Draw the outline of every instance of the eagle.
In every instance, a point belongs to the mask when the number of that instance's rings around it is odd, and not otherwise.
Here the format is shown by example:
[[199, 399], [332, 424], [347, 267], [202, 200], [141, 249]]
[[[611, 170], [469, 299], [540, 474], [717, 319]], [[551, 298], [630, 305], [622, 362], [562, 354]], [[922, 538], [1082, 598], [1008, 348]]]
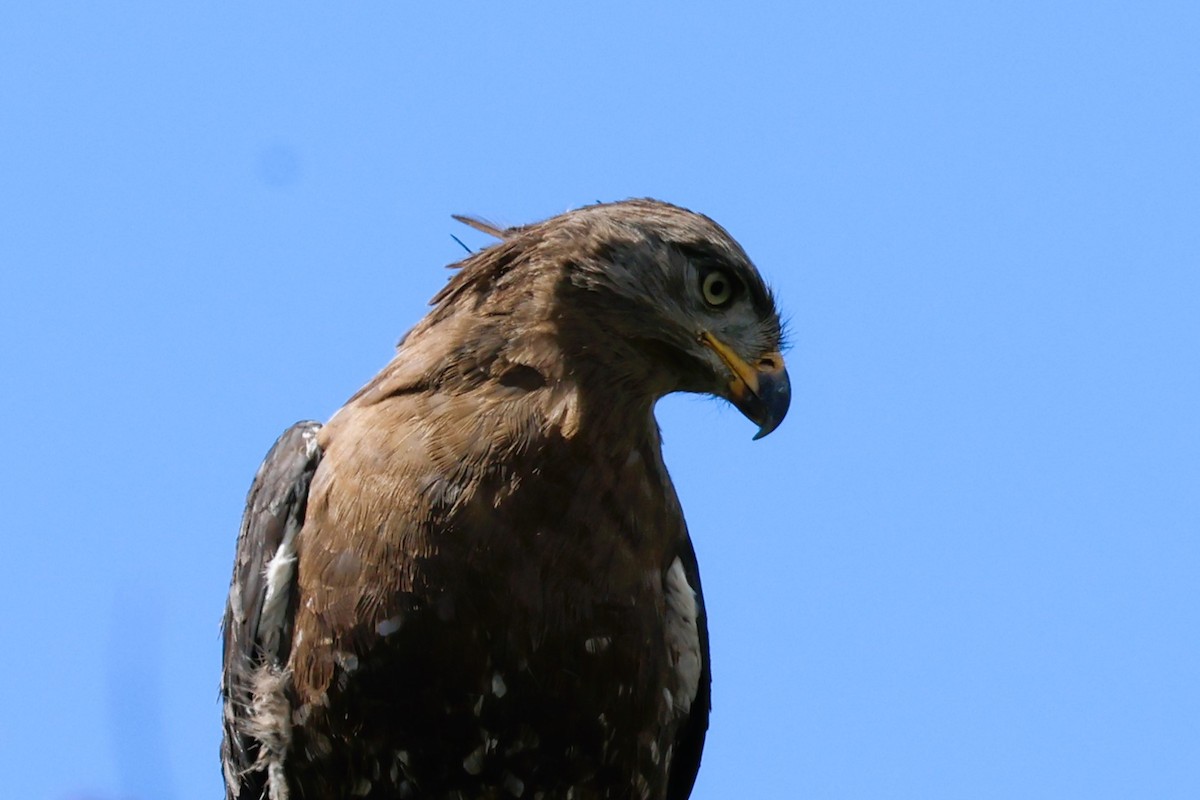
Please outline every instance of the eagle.
[[709, 642], [696, 555], [663, 457], [654, 406], [674, 391], [724, 397], [758, 426], [757, 439], [778, 427], [790, 404], [790, 384], [781, 354], [781, 324], [772, 294], [740, 245], [711, 218], [661, 201], [639, 199], [583, 207], [534, 224], [507, 228], [460, 217], [500, 241], [465, 258], [387, 365], [327, 421], [297, 423], [276, 440], [252, 482], [242, 519], [223, 625], [223, 768], [227, 800], [409, 799], [685, 800], [694, 786], [710, 712]]

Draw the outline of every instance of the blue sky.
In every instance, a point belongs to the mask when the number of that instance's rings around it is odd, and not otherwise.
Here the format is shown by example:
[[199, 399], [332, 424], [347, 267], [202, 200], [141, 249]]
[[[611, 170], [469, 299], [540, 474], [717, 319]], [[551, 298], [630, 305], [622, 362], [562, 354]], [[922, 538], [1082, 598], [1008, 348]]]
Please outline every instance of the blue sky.
[[701, 557], [714, 647], [715, 711], [696, 797], [1195, 798], [1200, 793], [1200, 7], [1194, 3], [850, 3], [420, 7], [370, 2], [319, 10], [294, 4], [5, 4], [0, 10], [0, 394], [8, 455], [0, 464], [3, 545], [0, 764], [8, 796], [41, 800], [189, 800], [219, 796], [218, 626], [245, 489], [273, 437], [297, 418], [326, 418], [385, 362], [462, 252], [451, 236], [483, 245], [451, 212], [518, 224], [597, 200], [650, 195], [707, 212], [736, 235], [774, 286], [791, 321], [794, 404], [785, 426], [759, 443], [738, 413], [711, 400], [670, 397], [659, 406], [668, 459]]

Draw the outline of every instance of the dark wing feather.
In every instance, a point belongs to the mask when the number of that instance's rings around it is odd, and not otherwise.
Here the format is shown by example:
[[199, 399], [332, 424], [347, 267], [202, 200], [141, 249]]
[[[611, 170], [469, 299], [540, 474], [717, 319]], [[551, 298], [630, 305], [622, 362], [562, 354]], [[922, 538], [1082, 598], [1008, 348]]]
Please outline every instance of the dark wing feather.
[[[262, 665], [283, 666], [290, 649], [295, 603], [294, 539], [303, 524], [311, 480], [322, 455], [316, 439], [321, 424], [307, 420], [291, 427], [278, 438], [261, 465], [250, 488], [238, 538], [234, 569], [223, 624], [223, 659], [222, 692], [224, 704], [224, 739], [221, 753], [229, 798], [261, 798], [264, 792], [266, 777], [259, 762], [259, 744], [247, 731], [255, 674]], [[278, 553], [274, 587], [270, 586], [267, 569]], [[275, 594], [270, 599], [270, 612], [264, 617], [270, 587]]]
[[711, 671], [707, 620], [697, 560], [692, 542], [689, 535], [679, 556], [688, 582], [694, 589], [696, 604], [696, 623], [698, 631], [701, 657], [701, 673], [696, 696], [691, 705], [688, 718], [681, 727], [676, 738], [668, 782], [667, 800], [687, 800], [691, 793], [699, 769], [711, 708]]

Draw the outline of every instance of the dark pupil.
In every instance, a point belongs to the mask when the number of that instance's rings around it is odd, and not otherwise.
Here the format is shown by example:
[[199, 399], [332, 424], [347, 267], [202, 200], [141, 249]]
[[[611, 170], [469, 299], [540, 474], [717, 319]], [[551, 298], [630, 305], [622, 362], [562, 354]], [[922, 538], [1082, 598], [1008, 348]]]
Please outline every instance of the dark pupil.
[[710, 284], [710, 292], [715, 297], [722, 297], [725, 293], [726, 289], [724, 281], [716, 280]]

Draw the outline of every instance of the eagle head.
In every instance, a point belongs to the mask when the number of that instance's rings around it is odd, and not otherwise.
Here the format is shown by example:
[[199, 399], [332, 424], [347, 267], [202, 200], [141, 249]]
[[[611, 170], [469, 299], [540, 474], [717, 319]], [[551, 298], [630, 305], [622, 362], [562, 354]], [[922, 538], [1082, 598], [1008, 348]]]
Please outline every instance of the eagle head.
[[[503, 312], [509, 320], [520, 320], [520, 331], [539, 330], [552, 323], [562, 354], [579, 371], [594, 374], [624, 397], [653, 401], [677, 391], [723, 396], [759, 427], [756, 439], [771, 433], [786, 416], [791, 397], [789, 377], [781, 353], [781, 323], [771, 292], [740, 245], [718, 224], [706, 216], [658, 200], [640, 199], [588, 206], [527, 226], [501, 228], [473, 218], [456, 218], [504, 241], [464, 261], [461, 283], [503, 289], [506, 283], [532, 288], [527, 302], [510, 302]], [[453, 284], [434, 303], [451, 301], [461, 294]]]
[[570, 227], [583, 228], [563, 233], [584, 246], [579, 257], [564, 270], [565, 294], [591, 293], [592, 320], [600, 320], [600, 340], [608, 343], [628, 374], [638, 374], [660, 396], [677, 390], [723, 396], [759, 427], [756, 439], [769, 434], [782, 422], [792, 398], [789, 379], [781, 352], [781, 323], [772, 294], [742, 248], [720, 225], [703, 215], [654, 200], [633, 200], [590, 207], [571, 213]]

